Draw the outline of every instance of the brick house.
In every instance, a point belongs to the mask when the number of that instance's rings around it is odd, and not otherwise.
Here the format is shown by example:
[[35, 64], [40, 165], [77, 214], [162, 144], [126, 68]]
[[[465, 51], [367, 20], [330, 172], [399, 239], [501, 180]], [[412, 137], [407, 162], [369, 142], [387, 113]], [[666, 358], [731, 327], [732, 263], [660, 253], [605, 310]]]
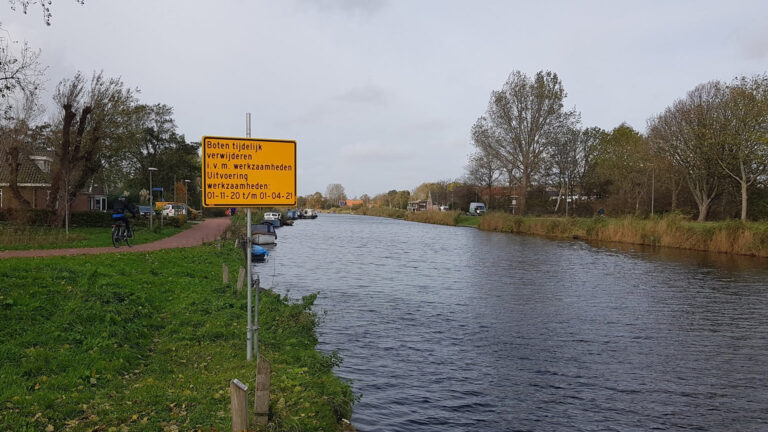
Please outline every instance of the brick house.
[[440, 209], [438, 205], [434, 204], [432, 200], [431, 192], [428, 192], [428, 196], [426, 200], [414, 201], [408, 202], [407, 209], [409, 211], [415, 212], [426, 211], [436, 211]]
[[[46, 155], [31, 155], [22, 153], [19, 157], [21, 161], [17, 178], [17, 184], [23, 198], [29, 202], [32, 209], [41, 209], [46, 208], [51, 188], [50, 177], [50, 171], [53, 158]], [[71, 208], [73, 212], [94, 210], [101, 211], [107, 211], [107, 197], [104, 189], [91, 183], [89, 188], [80, 192], [72, 203]], [[0, 209], [17, 209], [22, 207], [10, 189], [11, 173], [11, 167], [7, 157], [7, 153], [0, 151]]]

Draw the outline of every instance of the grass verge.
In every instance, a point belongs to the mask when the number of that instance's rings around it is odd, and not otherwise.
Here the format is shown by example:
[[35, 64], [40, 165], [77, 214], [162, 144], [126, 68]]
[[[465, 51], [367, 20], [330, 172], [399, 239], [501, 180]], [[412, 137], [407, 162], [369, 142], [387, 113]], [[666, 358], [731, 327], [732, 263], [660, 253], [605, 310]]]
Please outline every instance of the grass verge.
[[744, 223], [738, 220], [719, 222], [707, 222], [703, 223], [690, 221], [677, 214], [645, 219], [629, 217], [619, 218], [536, 218], [515, 216], [498, 212], [492, 212], [480, 218], [479, 228], [483, 230], [537, 235], [564, 238], [576, 238], [589, 240], [669, 247], [734, 254], [768, 257], [768, 223]]
[[[236, 377], [253, 388], [256, 364], [245, 362], [246, 295], [236, 292], [232, 283], [222, 284], [222, 263], [226, 263], [235, 277], [243, 255], [228, 242], [226, 247], [205, 246], [156, 252], [36, 259], [0, 259], [0, 396], [0, 430], [26, 431], [153, 430], [230, 430], [228, 382]], [[316, 316], [311, 310], [315, 295], [293, 302], [268, 290], [259, 296], [260, 353], [272, 362], [271, 430], [336, 430], [340, 418], [349, 418], [355, 398], [349, 385], [332, 374], [332, 368], [341, 362], [337, 353], [323, 354], [316, 350]]]
[[[111, 227], [84, 227], [70, 228], [68, 237], [65, 230], [60, 228], [27, 226], [4, 224], [0, 226], [0, 250], [21, 250], [44, 249], [106, 247], [112, 246], [111, 237]], [[134, 236], [132, 244], [140, 244], [153, 242], [176, 234], [188, 228], [191, 224], [187, 224], [183, 227], [165, 226], [153, 232], [146, 227], [134, 226]]]

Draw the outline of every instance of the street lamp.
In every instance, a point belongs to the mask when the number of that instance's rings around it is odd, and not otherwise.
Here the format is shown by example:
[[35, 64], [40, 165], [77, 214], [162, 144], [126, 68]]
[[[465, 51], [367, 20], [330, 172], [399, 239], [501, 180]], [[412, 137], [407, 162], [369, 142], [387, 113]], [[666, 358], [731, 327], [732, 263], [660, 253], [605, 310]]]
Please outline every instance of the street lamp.
[[154, 171], [158, 171], [158, 169], [157, 168], [149, 167], [148, 170], [149, 170], [150, 182], [150, 209], [151, 207], [150, 215], [150, 230], [154, 229], [153, 228], [153, 217], [154, 213], [153, 196], [152, 175], [153, 170]]

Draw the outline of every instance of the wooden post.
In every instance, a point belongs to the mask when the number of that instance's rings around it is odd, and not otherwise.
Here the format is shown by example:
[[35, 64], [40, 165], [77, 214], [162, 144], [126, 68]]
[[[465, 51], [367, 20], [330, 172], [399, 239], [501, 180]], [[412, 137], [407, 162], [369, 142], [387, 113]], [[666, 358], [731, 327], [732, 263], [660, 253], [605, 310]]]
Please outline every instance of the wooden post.
[[227, 285], [229, 278], [229, 274], [227, 265], [224, 263], [222, 263], [222, 276], [223, 284]]
[[231, 406], [232, 420], [232, 432], [238, 432], [247, 431], [248, 426], [247, 393], [247, 387], [237, 379], [233, 379], [230, 383]]
[[237, 283], [236, 288], [238, 292], [242, 292], [245, 276], [246, 270], [242, 267], [239, 268]]
[[262, 355], [258, 356], [257, 367], [257, 374], [254, 395], [253, 422], [254, 426], [262, 426], [267, 424], [269, 419], [269, 397], [270, 385], [271, 363]]

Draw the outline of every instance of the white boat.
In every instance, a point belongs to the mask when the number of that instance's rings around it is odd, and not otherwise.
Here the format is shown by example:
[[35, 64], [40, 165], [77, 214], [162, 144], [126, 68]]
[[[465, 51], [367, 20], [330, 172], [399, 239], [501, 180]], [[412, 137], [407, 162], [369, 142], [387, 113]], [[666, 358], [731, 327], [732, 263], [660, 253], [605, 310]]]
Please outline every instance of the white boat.
[[303, 211], [302, 209], [301, 217], [304, 219], [312, 219], [317, 218], [317, 212], [313, 209], [304, 209]]
[[257, 224], [251, 224], [251, 233], [252, 243], [256, 245], [265, 245], [276, 244], [277, 234], [274, 227], [271, 222], [265, 222]]

